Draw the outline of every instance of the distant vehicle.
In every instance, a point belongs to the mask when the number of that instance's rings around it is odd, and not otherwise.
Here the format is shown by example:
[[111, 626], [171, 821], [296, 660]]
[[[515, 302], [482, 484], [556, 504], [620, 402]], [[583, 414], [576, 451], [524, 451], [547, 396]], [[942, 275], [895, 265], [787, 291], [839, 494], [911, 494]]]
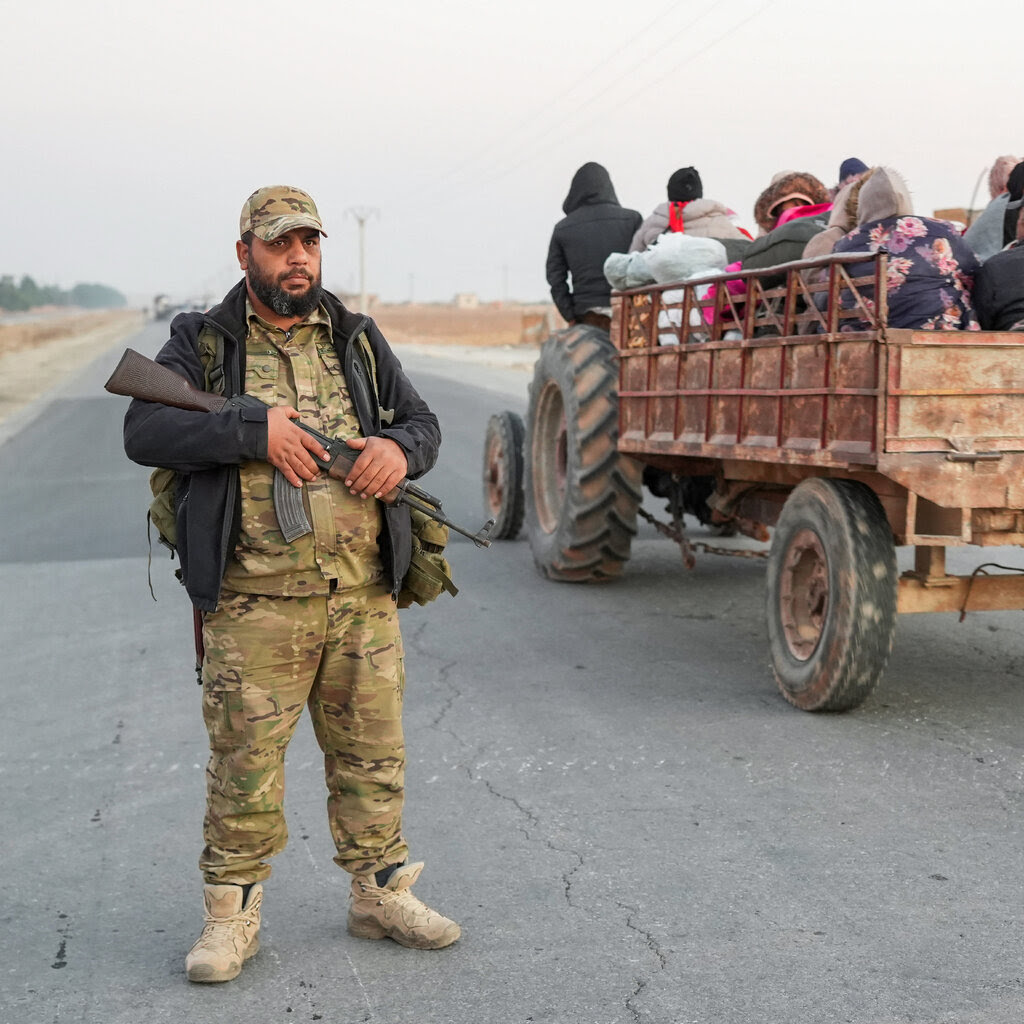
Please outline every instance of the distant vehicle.
[[176, 301], [164, 294], [158, 294], [153, 301], [153, 315], [156, 320], [171, 320], [176, 313], [186, 311], [195, 311], [206, 312], [211, 306], [213, 301], [207, 296], [194, 296], [182, 301]]

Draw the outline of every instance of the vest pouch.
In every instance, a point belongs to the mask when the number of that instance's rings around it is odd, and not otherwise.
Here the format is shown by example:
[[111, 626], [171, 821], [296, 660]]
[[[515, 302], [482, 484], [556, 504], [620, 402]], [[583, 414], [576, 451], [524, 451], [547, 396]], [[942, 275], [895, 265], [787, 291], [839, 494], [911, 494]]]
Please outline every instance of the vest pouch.
[[426, 605], [436, 599], [445, 590], [453, 596], [459, 593], [451, 578], [451, 566], [443, 554], [449, 538], [448, 527], [438, 522], [419, 510], [411, 508], [412, 549], [409, 567], [397, 599], [398, 608], [407, 608], [414, 604]]
[[[148, 523], [157, 531], [159, 541], [175, 555], [177, 548], [176, 501], [178, 485], [178, 473], [166, 468], [157, 468], [151, 473], [149, 481], [152, 497], [147, 516]], [[224, 347], [223, 336], [206, 325], [200, 330], [197, 340], [197, 351], [204, 370], [204, 390], [212, 393], [224, 394]]]
[[177, 475], [175, 471], [164, 468], [157, 468], [150, 474], [150, 486], [153, 497], [149, 508], [148, 519], [157, 532], [159, 541], [173, 552], [176, 548], [177, 538], [175, 504], [175, 495], [177, 483]]

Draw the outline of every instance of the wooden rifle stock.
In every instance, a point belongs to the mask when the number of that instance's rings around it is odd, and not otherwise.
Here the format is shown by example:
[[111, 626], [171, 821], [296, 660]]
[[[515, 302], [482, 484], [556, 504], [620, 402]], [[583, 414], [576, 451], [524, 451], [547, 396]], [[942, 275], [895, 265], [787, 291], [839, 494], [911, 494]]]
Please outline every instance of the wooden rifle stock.
[[228, 401], [224, 396], [200, 390], [179, 374], [129, 348], [124, 353], [104, 387], [110, 393], [157, 403], [185, 410], [215, 413], [221, 411]]

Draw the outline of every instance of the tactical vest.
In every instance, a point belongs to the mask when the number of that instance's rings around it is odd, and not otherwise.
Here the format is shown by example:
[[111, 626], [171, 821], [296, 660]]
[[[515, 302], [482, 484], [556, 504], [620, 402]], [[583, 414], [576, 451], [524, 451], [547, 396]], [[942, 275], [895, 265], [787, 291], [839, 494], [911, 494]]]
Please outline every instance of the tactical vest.
[[[451, 578], [451, 566], [443, 554], [449, 538], [448, 527], [415, 510], [410, 510], [412, 530], [412, 552], [410, 565], [397, 598], [398, 607], [405, 608], [415, 603], [425, 605], [437, 598], [443, 590], [455, 596], [458, 591]], [[147, 535], [150, 526], [156, 529], [159, 542], [169, 549], [173, 558], [176, 552], [176, 515], [180, 477], [173, 469], [157, 468], [150, 475], [151, 501], [147, 514]], [[207, 325], [200, 330], [197, 342], [199, 355], [204, 371], [204, 390], [218, 394], [224, 393], [224, 340], [221, 334]], [[376, 361], [365, 330], [357, 339], [363, 359], [369, 370], [373, 389], [373, 400], [378, 406], [381, 423], [391, 423], [394, 410], [384, 410], [379, 406]], [[180, 569], [175, 573], [181, 579]]]

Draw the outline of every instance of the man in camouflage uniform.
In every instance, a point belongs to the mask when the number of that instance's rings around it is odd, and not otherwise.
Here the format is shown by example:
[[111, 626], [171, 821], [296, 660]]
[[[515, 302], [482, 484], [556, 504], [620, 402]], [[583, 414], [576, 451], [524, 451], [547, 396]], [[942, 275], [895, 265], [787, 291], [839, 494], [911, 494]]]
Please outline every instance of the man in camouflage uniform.
[[[226, 409], [215, 416], [134, 400], [125, 420], [125, 451], [136, 462], [177, 472], [176, 532], [183, 582], [203, 619], [203, 710], [210, 741], [203, 853], [205, 928], [185, 960], [190, 981], [229, 981], [258, 949], [262, 882], [271, 872], [266, 860], [284, 847], [288, 836], [282, 809], [284, 752], [306, 704], [324, 755], [329, 817], [338, 865], [352, 874], [349, 933], [419, 948], [441, 948], [459, 938], [459, 926], [426, 906], [410, 892], [423, 864], [410, 864], [401, 826], [405, 758], [401, 717], [404, 682], [403, 652], [395, 600], [410, 559], [409, 512], [382, 501], [404, 476], [417, 477], [434, 465], [440, 438], [437, 420], [413, 388], [375, 324], [320, 288], [320, 215], [308, 194], [285, 185], [255, 191], [242, 208], [237, 256], [245, 277], [209, 314], [181, 314], [171, 324], [171, 337], [156, 358], [202, 389], [256, 395], [269, 409]], [[288, 543], [279, 526], [272, 501], [275, 471], [299, 488], [311, 532]], [[293, 423], [295, 418], [331, 437], [345, 437], [358, 456], [344, 483], [321, 474], [312, 456], [325, 457], [319, 443]]]

